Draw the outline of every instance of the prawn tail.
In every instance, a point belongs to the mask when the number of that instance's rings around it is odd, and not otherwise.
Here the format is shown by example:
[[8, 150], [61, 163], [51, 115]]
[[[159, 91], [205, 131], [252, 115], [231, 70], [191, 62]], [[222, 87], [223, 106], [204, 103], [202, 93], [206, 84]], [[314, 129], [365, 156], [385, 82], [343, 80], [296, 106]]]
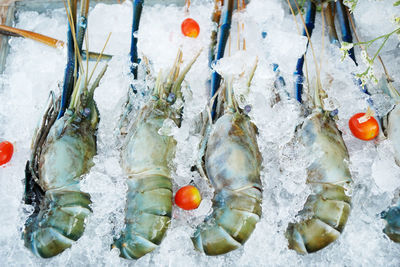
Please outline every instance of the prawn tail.
[[119, 248], [121, 257], [128, 259], [137, 259], [154, 250], [161, 242], [165, 235], [170, 223], [172, 210], [172, 184], [170, 178], [160, 175], [153, 175], [140, 179], [127, 179], [128, 188], [125, 224], [125, 228], [122, 232], [120, 238], [116, 239], [113, 246]]
[[400, 243], [400, 209], [399, 205], [396, 205], [391, 207], [387, 210], [382, 212], [380, 217], [386, 221], [386, 225], [383, 231], [389, 238], [395, 242]]
[[319, 250], [334, 242], [340, 235], [343, 230], [348, 218], [351, 209], [348, 202], [332, 199], [325, 199], [321, 196], [311, 195], [305, 205], [308, 208], [312, 207], [314, 211], [314, 215], [312, 218], [303, 220], [297, 223], [290, 223], [286, 235], [289, 241], [289, 248], [295, 250], [301, 254], [311, 253]]
[[261, 191], [253, 187], [241, 191], [221, 190], [215, 197], [213, 205], [213, 212], [197, 229], [192, 239], [194, 245], [196, 249], [208, 255], [219, 255], [227, 253], [240, 247], [248, 240], [261, 216], [261, 200], [262, 196]]
[[300, 134], [302, 142], [307, 145], [309, 152], [315, 155], [319, 152], [321, 156], [315, 158], [307, 169], [308, 175], [307, 181], [313, 193], [308, 197], [303, 208], [296, 216], [298, 218], [297, 222], [289, 224], [286, 234], [289, 244], [289, 248], [293, 249], [301, 254], [305, 254], [315, 252], [324, 248], [335, 241], [341, 234], [345, 226], [351, 210], [351, 193], [352, 183], [351, 174], [347, 163], [348, 157], [348, 153], [340, 133], [337, 128], [333, 120], [319, 112], [310, 116], [303, 125]]
[[91, 204], [90, 195], [72, 189], [70, 190], [48, 190], [43, 197], [42, 204], [41, 210], [32, 214], [25, 223], [24, 238], [26, 247], [30, 248], [35, 255], [45, 258], [53, 257], [63, 252], [65, 249], [70, 248], [74, 241], [78, 240], [82, 236], [84, 229], [84, 223], [85, 219], [91, 212], [89, 205]]

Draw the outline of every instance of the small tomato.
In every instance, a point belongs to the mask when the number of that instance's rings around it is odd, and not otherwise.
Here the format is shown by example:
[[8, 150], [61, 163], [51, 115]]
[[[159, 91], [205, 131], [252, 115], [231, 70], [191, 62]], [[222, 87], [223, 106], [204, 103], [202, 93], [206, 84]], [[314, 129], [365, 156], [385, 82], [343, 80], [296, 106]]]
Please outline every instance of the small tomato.
[[378, 135], [379, 131], [379, 125], [376, 119], [370, 114], [369, 115], [367, 110], [367, 113], [358, 113], [352, 116], [349, 121], [349, 127], [352, 133], [356, 138], [367, 141], [373, 139]]
[[192, 210], [197, 208], [200, 204], [201, 200], [201, 196], [199, 190], [195, 187], [191, 185], [188, 185], [181, 188], [176, 192], [175, 197], [175, 201], [176, 205], [185, 210]]
[[13, 153], [13, 147], [12, 143], [11, 143], [7, 141], [4, 141], [0, 143], [0, 166], [5, 164], [7, 163], [11, 160]]
[[182, 34], [188, 37], [196, 38], [199, 34], [200, 30], [200, 27], [198, 23], [194, 20], [190, 18], [188, 18], [184, 20], [181, 25]]

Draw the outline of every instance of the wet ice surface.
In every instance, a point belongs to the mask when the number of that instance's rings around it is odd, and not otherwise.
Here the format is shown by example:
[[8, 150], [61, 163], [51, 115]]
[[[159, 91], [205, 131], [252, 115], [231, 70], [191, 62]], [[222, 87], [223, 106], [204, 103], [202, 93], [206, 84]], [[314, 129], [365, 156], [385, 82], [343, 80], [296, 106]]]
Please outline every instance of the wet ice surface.
[[[367, 96], [361, 93], [353, 81], [352, 73], [362, 72], [366, 66], [357, 67], [348, 59], [340, 63], [340, 52], [325, 39], [323, 52], [321, 48], [321, 17], [319, 12], [313, 39], [316, 55], [323, 53], [321, 79], [329, 97], [325, 102], [328, 110], [339, 109], [338, 125], [350, 154], [350, 167], [354, 182], [352, 212], [342, 235], [334, 244], [312, 255], [302, 256], [288, 249], [284, 233], [288, 223], [294, 221], [296, 213], [301, 209], [310, 191], [306, 183], [306, 168], [309, 157], [300, 145], [292, 141], [294, 129], [302, 120], [301, 106], [294, 101], [284, 98], [274, 106], [270, 105], [273, 94], [271, 90], [275, 77], [270, 64], [278, 62], [291, 94], [293, 81], [292, 74], [298, 57], [304, 50], [306, 40], [298, 34], [292, 18], [278, 1], [258, 1], [254, 0], [243, 14], [234, 16], [234, 20], [230, 55], [215, 67], [226, 76], [235, 77], [236, 92], [245, 96], [243, 103], [252, 105], [251, 117], [259, 129], [259, 145], [263, 158], [263, 216], [252, 235], [244, 247], [224, 256], [210, 257], [199, 254], [194, 250], [190, 237], [196, 227], [211, 210], [212, 191], [196, 172], [189, 171], [196, 159], [198, 144], [201, 138], [195, 131], [197, 117], [207, 102], [206, 82], [210, 72], [207, 67], [207, 52], [211, 27], [210, 18], [212, 4], [196, 2], [191, 6], [190, 15], [200, 23], [201, 32], [197, 39], [184, 38], [180, 32], [180, 23], [186, 17], [181, 7], [144, 7], [139, 35], [139, 53], [147, 56], [153, 65], [153, 76], [160, 70], [167, 71], [174, 60], [178, 47], [182, 47], [185, 65], [201, 47], [204, 51], [188, 75], [184, 87], [185, 105], [183, 122], [180, 129], [167, 129], [178, 141], [176, 157], [172, 164], [176, 170], [173, 176], [174, 190], [193, 181], [201, 189], [203, 200], [198, 210], [192, 211], [174, 209], [171, 227], [161, 245], [156, 251], [136, 261], [127, 261], [119, 258], [117, 249], [110, 250], [113, 239], [123, 227], [126, 186], [120, 165], [116, 128], [131, 80], [129, 73], [128, 55], [130, 40], [131, 2], [112, 5], [99, 4], [91, 11], [89, 19], [89, 50], [100, 51], [109, 31], [113, 34], [105, 52], [115, 55], [95, 95], [101, 116], [98, 135], [98, 155], [94, 158], [95, 165], [83, 179], [82, 189], [91, 194], [93, 214], [88, 217], [85, 233], [74, 245], [59, 256], [46, 260], [35, 257], [23, 244], [21, 229], [31, 209], [22, 203], [24, 167], [29, 154], [33, 131], [42, 113], [50, 90], [59, 93], [58, 84], [62, 80], [67, 51], [60, 51], [26, 40], [14, 38], [10, 40], [11, 50], [7, 60], [7, 68], [1, 77], [0, 98], [1, 138], [13, 141], [16, 149], [12, 162], [0, 169], [0, 258], [2, 263], [9, 265], [98, 265], [217, 266], [233, 265], [244, 266], [267, 265], [399, 265], [400, 245], [393, 243], [382, 234], [383, 222], [377, 215], [390, 204], [396, 188], [400, 186], [400, 169], [395, 163], [389, 141], [365, 142], [352, 138], [346, 122], [354, 113], [365, 111]], [[388, 19], [392, 7], [383, 2], [361, 1], [355, 15], [361, 39], [369, 40], [393, 29]], [[62, 9], [41, 14], [27, 12], [19, 13], [17, 27], [35, 31], [65, 40], [66, 19]], [[396, 81], [400, 79], [397, 69], [400, 59], [389, 55], [399, 40], [392, 38], [385, 49], [383, 57], [391, 74]], [[236, 48], [236, 23], [239, 17], [245, 24], [246, 52], [238, 52]], [[246, 76], [238, 80], [238, 73], [248, 73], [257, 56], [259, 61], [249, 95], [243, 88]], [[391, 104], [385, 97], [375, 96], [375, 101], [384, 113]], [[311, 83], [315, 72], [310, 52], [308, 63]], [[140, 98], [134, 104], [139, 107], [144, 101]], [[375, 71], [380, 74], [381, 68], [376, 64]], [[264, 30], [268, 34], [264, 40], [261, 34]]]

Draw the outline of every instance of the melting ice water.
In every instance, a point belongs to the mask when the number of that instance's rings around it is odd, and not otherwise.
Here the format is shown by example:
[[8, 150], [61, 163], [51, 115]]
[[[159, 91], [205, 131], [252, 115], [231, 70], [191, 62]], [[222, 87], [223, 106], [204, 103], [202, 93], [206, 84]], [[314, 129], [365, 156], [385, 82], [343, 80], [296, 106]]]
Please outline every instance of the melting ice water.
[[[263, 201], [263, 215], [254, 232], [244, 247], [224, 256], [208, 257], [195, 252], [190, 237], [196, 227], [211, 210], [212, 191], [197, 173], [189, 171], [196, 159], [200, 136], [195, 134], [196, 119], [207, 103], [206, 83], [210, 73], [207, 67], [207, 50], [211, 28], [210, 17], [213, 5], [209, 2], [197, 1], [191, 6], [190, 16], [198, 21], [202, 31], [197, 39], [184, 38], [180, 32], [180, 23], [186, 17], [182, 8], [157, 6], [144, 8], [139, 35], [139, 52], [147, 56], [152, 63], [154, 74], [171, 66], [178, 49], [182, 47], [185, 64], [201, 48], [206, 48], [187, 76], [184, 93], [185, 101], [184, 119], [181, 128], [162, 129], [175, 136], [178, 142], [176, 158], [171, 164], [177, 169], [174, 175], [174, 189], [193, 180], [200, 189], [204, 199], [198, 210], [186, 212], [175, 207], [171, 226], [161, 246], [154, 252], [136, 261], [127, 261], [118, 257], [118, 251], [110, 248], [114, 235], [123, 228], [126, 185], [120, 166], [115, 131], [131, 80], [128, 61], [132, 3], [127, 1], [122, 4], [109, 5], [99, 4], [89, 13], [89, 50], [100, 51], [109, 32], [113, 34], [105, 52], [115, 55], [95, 95], [101, 116], [98, 137], [98, 154], [95, 158], [95, 165], [81, 183], [84, 191], [91, 193], [93, 214], [87, 220], [85, 233], [74, 245], [59, 256], [46, 260], [35, 257], [23, 244], [21, 229], [32, 208], [22, 203], [24, 187], [24, 166], [30, 152], [30, 144], [35, 126], [41, 115], [50, 89], [59, 93], [58, 84], [62, 80], [67, 51], [58, 51], [29, 40], [11, 38], [6, 70], [1, 77], [0, 97], [2, 101], [0, 107], [1, 137], [14, 142], [16, 150], [12, 162], [0, 170], [0, 260], [2, 264], [39, 266], [46, 265], [98, 265], [217, 266], [233, 265], [244, 266], [267, 265], [400, 265], [400, 245], [394, 243], [382, 234], [383, 223], [377, 215], [391, 203], [395, 188], [400, 187], [400, 168], [395, 165], [389, 141], [379, 143], [358, 141], [351, 136], [347, 123], [350, 116], [367, 108], [366, 98], [353, 82], [351, 73], [363, 72], [363, 66], [356, 68], [348, 58], [341, 63], [338, 48], [329, 45], [326, 37], [323, 49], [321, 42], [321, 19], [318, 13], [313, 42], [317, 55], [322, 55], [322, 82], [329, 96], [326, 102], [329, 109], [339, 109], [338, 126], [349, 150], [351, 171], [354, 181], [352, 211], [345, 230], [336, 242], [323, 250], [303, 257], [288, 249], [284, 233], [288, 224], [302, 207], [309, 192], [306, 181], [307, 156], [301, 146], [291, 141], [295, 128], [302, 121], [301, 108], [294, 100], [284, 99], [271, 107], [274, 76], [270, 64], [277, 63], [286, 81], [288, 91], [292, 90], [292, 75], [298, 56], [304, 52], [306, 39], [298, 35], [292, 18], [278, 0], [272, 1], [253, 0], [242, 14], [233, 15], [231, 53], [215, 67], [224, 74], [236, 77], [243, 71], [248, 72], [257, 56], [259, 63], [249, 94], [245, 94], [244, 104], [249, 104], [253, 107], [249, 114], [259, 129], [259, 144], [263, 158], [262, 182], [264, 186]], [[361, 38], [366, 41], [393, 29], [388, 18], [392, 13], [392, 6], [383, 2], [360, 1], [354, 15]], [[62, 9], [41, 14], [30, 12], [19, 13], [17, 27], [45, 34], [62, 40], [66, 39], [66, 18]], [[398, 69], [400, 58], [392, 55], [397, 41], [394, 37], [388, 43], [382, 54], [389, 70], [395, 80], [400, 80]], [[245, 23], [244, 35], [248, 49], [244, 52], [236, 51], [236, 24], [239, 19]], [[375, 96], [374, 103], [379, 103], [381, 112], [386, 112], [392, 103], [384, 97]], [[310, 52], [308, 58], [309, 74], [315, 73]], [[244, 83], [243, 79], [236, 79], [235, 85], [240, 88]], [[137, 107], [144, 101], [138, 96]], [[262, 32], [266, 32], [266, 39], [262, 38]]]

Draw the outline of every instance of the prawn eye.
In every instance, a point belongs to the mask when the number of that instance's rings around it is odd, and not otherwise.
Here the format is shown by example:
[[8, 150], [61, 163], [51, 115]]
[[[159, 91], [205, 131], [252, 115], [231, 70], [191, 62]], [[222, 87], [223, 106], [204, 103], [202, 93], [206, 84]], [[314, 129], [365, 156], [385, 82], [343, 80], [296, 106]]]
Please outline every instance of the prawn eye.
[[85, 108], [82, 113], [82, 114], [84, 117], [88, 117], [91, 113], [91, 112], [90, 108]]
[[249, 114], [252, 108], [251, 105], [246, 105], [244, 108], [244, 112], [246, 115]]
[[334, 117], [334, 116], [338, 115], [338, 109], [334, 109], [336, 110], [332, 110], [330, 113], [330, 116]]
[[65, 112], [65, 115], [70, 116], [74, 115], [73, 114], [73, 111], [69, 109], [68, 108]]
[[188, 37], [195, 38], [199, 35], [200, 29], [199, 24], [194, 20], [190, 18], [188, 18], [184, 20], [181, 25], [182, 34]]
[[167, 100], [170, 104], [171, 103], [175, 100], [175, 94], [173, 93], [169, 93], [168, 98], [167, 96]]
[[195, 187], [191, 185], [188, 185], [181, 188], [176, 192], [175, 197], [175, 201], [176, 205], [185, 210], [192, 210], [197, 208], [200, 204], [201, 200], [201, 196], [199, 190]]

